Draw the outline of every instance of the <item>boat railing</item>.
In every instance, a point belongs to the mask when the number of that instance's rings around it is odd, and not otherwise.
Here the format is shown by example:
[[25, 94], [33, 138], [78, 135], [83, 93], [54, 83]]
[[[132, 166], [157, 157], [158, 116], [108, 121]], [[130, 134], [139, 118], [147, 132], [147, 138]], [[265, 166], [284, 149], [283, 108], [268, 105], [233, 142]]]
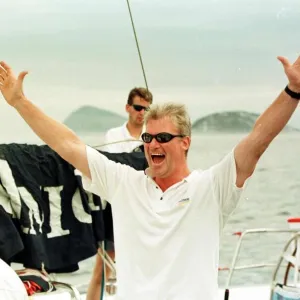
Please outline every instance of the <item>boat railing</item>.
[[77, 300], [81, 300], [81, 296], [79, 292], [76, 287], [70, 284], [62, 282], [54, 281], [50, 282], [57, 288], [61, 287], [68, 290], [70, 293], [72, 297], [72, 299]]
[[[299, 275], [300, 269], [300, 232], [298, 231], [295, 235], [291, 237], [284, 247], [280, 256], [277, 264], [275, 269], [273, 273], [270, 296], [270, 300], [275, 299], [299, 299], [300, 293]], [[285, 261], [288, 263], [286, 271], [283, 282], [278, 282], [277, 276], [280, 267], [282, 267], [282, 262]], [[288, 283], [289, 272], [292, 266], [294, 269], [293, 279], [293, 283]], [[291, 298], [286, 298], [281, 295], [284, 294], [288, 292]], [[292, 293], [294, 297], [291, 297]], [[291, 249], [293, 249], [292, 254]], [[294, 243], [294, 246], [291, 245]]]
[[240, 252], [242, 244], [246, 236], [252, 235], [263, 234], [272, 234], [285, 233], [285, 234], [289, 233], [294, 234], [300, 231], [299, 229], [287, 229], [265, 228], [258, 228], [256, 229], [250, 229], [243, 231], [236, 232], [233, 234], [239, 237], [237, 244], [230, 267], [220, 267], [218, 271], [229, 271], [225, 286], [225, 290], [224, 299], [227, 300], [229, 299], [229, 288], [231, 284], [232, 278], [235, 271], [240, 270], [259, 268], [272, 267], [276, 267], [278, 264], [263, 263], [257, 264], [252, 264], [240, 266], [236, 266], [237, 262]]

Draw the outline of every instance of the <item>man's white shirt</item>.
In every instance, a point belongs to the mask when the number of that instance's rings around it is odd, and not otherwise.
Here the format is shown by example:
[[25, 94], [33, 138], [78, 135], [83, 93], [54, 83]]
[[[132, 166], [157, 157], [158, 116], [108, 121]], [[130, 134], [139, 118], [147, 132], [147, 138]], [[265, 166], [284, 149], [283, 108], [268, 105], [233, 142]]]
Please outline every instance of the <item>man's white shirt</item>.
[[137, 171], [130, 167], [111, 161], [94, 149], [87, 147], [86, 149], [92, 180], [83, 175], [83, 186], [89, 191], [107, 200], [111, 204], [114, 223], [114, 231], [118, 281], [118, 290], [117, 299], [124, 300], [182, 300], [217, 299], [217, 290], [220, 232], [241, 197], [243, 189], [236, 187], [236, 168], [233, 150], [221, 162], [204, 171], [196, 170], [183, 180], [163, 192], [152, 179], [142, 171]]
[[128, 130], [127, 126], [127, 122], [122, 125], [122, 126], [114, 128], [108, 130], [105, 136], [103, 145], [104, 144], [109, 144], [100, 148], [100, 150], [112, 153], [132, 152], [135, 148], [136, 148], [143, 144], [141, 138], [137, 139], [131, 136], [130, 132]]

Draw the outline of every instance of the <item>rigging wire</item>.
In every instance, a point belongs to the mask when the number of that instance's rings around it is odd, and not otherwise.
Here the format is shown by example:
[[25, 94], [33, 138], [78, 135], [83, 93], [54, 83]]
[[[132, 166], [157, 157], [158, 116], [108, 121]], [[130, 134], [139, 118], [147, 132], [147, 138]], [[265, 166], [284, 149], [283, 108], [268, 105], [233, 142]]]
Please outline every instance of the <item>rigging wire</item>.
[[129, 0], [126, 0], [127, 2], [128, 9], [132, 26], [133, 31], [137, 48], [139, 57], [142, 70], [145, 83], [145, 85], [148, 91], [148, 85], [145, 70], [144, 66], [140, 49], [138, 40], [137, 35], [135, 28], [135, 27], [132, 14]]

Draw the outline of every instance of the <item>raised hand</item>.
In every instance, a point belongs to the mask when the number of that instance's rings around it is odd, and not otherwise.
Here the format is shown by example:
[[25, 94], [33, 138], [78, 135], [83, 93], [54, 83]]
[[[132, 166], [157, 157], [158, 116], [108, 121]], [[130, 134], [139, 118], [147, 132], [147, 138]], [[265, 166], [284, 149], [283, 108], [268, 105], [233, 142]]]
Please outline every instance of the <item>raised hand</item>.
[[289, 82], [289, 88], [293, 91], [297, 93], [300, 93], [300, 55], [298, 58], [292, 65], [287, 58], [279, 56], [278, 59], [282, 64], [285, 72], [288, 78]]
[[7, 102], [10, 105], [14, 107], [21, 101], [26, 98], [25, 97], [23, 91], [23, 81], [28, 72], [26, 71], [21, 72], [18, 76], [18, 78], [14, 75], [12, 70], [9, 65], [8, 66], [5, 62], [1, 61], [0, 64], [0, 90], [4, 98]]

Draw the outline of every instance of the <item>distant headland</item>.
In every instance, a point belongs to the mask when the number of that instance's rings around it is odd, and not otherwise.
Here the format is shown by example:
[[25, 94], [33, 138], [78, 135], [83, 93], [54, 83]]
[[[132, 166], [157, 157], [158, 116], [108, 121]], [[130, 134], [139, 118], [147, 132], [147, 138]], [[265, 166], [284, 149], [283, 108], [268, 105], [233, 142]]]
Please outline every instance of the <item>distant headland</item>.
[[[226, 112], [222, 112], [214, 113], [198, 119], [192, 124], [192, 131], [196, 133], [245, 133], [251, 131], [255, 122], [259, 116], [259, 114], [245, 111], [228, 111]], [[113, 127], [121, 126], [126, 121], [126, 117], [110, 111], [91, 106], [83, 106], [72, 112], [65, 120], [64, 123], [74, 131], [80, 133], [89, 133], [104, 132]], [[291, 126], [287, 126], [284, 131], [287, 132], [300, 132], [300, 130]]]

